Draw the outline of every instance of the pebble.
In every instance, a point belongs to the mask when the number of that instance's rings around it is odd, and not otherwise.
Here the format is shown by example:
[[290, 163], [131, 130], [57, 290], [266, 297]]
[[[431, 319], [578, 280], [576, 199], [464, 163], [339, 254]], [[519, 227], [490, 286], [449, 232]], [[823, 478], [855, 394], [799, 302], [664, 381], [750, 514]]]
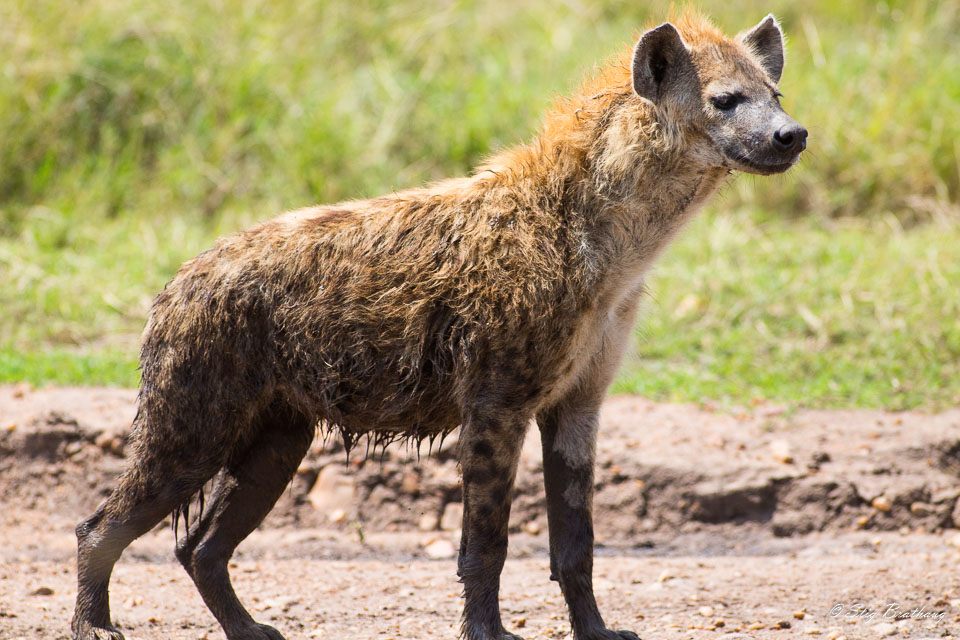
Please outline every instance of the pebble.
[[331, 514], [338, 510], [346, 512], [355, 508], [356, 504], [355, 495], [355, 481], [353, 477], [347, 474], [342, 464], [332, 463], [326, 465], [320, 470], [316, 482], [307, 495], [308, 500], [315, 509], [321, 512]]
[[95, 440], [95, 444], [105, 452], [118, 456], [122, 456], [124, 445], [123, 439], [108, 432], [103, 432]]
[[421, 531], [431, 531], [436, 530], [440, 523], [440, 520], [436, 514], [430, 513], [426, 513], [418, 520], [418, 529]]
[[30, 595], [41, 596], [46, 596], [53, 595], [55, 591], [51, 588], [46, 586], [41, 586], [30, 593]]
[[714, 613], [713, 607], [707, 606], [701, 606], [698, 611], [700, 616], [705, 617], [712, 617]]
[[429, 558], [434, 559], [446, 559], [455, 557], [457, 552], [453, 544], [448, 540], [441, 538], [430, 542], [424, 547], [424, 551]]
[[524, 530], [528, 533], [532, 535], [536, 535], [540, 533], [541, 529], [539, 523], [535, 520], [531, 520], [524, 525]]
[[420, 487], [420, 478], [419, 474], [413, 471], [405, 473], [401, 482], [401, 489], [406, 493], [411, 494], [415, 494], [419, 493]]
[[463, 516], [463, 505], [459, 502], [450, 502], [445, 506], [440, 522], [440, 529], [448, 531], [453, 531], [461, 527]]
[[314, 463], [313, 461], [305, 457], [301, 462], [297, 469], [296, 473], [299, 475], [307, 475], [315, 472]]
[[889, 499], [884, 496], [878, 496], [871, 501], [872, 506], [877, 510], [883, 512], [890, 512], [892, 507]]
[[800, 610], [801, 611], [797, 611], [793, 612], [793, 617], [796, 619], [800, 620], [804, 619], [805, 615], [806, 615], [804, 611]]
[[877, 636], [881, 637], [885, 637], [897, 634], [898, 630], [894, 624], [886, 622], [882, 622], [873, 626], [873, 630]]
[[914, 516], [919, 517], [925, 517], [931, 515], [934, 511], [932, 506], [926, 503], [920, 502], [913, 502], [910, 506], [910, 511]]
[[791, 464], [794, 460], [789, 442], [785, 440], [774, 440], [770, 445], [771, 451], [774, 459], [779, 462], [786, 464]]

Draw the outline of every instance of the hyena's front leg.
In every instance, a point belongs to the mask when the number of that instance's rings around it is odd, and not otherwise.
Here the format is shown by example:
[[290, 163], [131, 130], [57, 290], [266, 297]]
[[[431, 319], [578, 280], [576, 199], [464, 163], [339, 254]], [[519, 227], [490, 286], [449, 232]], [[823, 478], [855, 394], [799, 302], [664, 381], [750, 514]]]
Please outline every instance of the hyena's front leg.
[[523, 439], [529, 419], [497, 417], [469, 418], [463, 425], [460, 438], [460, 462], [462, 471], [464, 515], [458, 573], [464, 586], [465, 607], [462, 634], [468, 640], [519, 640], [519, 637], [507, 632], [502, 625], [498, 601], [500, 576], [507, 553], [508, 529], [512, 490]]
[[575, 640], [637, 640], [637, 636], [629, 631], [614, 631], [607, 629], [599, 612], [593, 591], [592, 578], [594, 537], [592, 521], [592, 506], [595, 450], [598, 421], [598, 406], [585, 407], [561, 405], [536, 416], [542, 439], [544, 475], [548, 514], [551, 578], [558, 581], [568, 607]]

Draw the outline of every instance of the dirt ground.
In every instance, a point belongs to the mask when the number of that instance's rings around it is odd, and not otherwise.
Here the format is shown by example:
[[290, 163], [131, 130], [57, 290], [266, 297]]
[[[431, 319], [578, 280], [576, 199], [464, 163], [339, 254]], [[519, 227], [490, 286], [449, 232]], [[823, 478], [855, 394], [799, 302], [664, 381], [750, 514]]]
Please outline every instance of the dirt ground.
[[[595, 518], [598, 542], [595, 574], [598, 599], [610, 627], [636, 630], [642, 638], [791, 638], [817, 634], [830, 639], [890, 637], [935, 638], [960, 636], [960, 529], [960, 408], [939, 414], [862, 411], [789, 411], [764, 403], [734, 411], [704, 406], [655, 404], [635, 397], [613, 397], [604, 408], [599, 445]], [[460, 497], [452, 437], [429, 452], [398, 445], [368, 453], [362, 444], [348, 456], [337, 442], [319, 438], [272, 515], [238, 550], [232, 571], [238, 592], [256, 617], [279, 628], [289, 638], [454, 638], [461, 609], [453, 556], [459, 534]], [[75, 588], [74, 525], [104, 498], [122, 467], [136, 391], [109, 389], [34, 389], [21, 385], [0, 388], [0, 638], [67, 638]], [[129, 638], [223, 638], [221, 632], [172, 554], [174, 539], [169, 520], [133, 544], [115, 570], [112, 591], [114, 620]], [[505, 625], [527, 638], [562, 638], [570, 632], [558, 586], [549, 579], [539, 443], [535, 427], [527, 439], [514, 498], [510, 556], [504, 573], [501, 603]]]

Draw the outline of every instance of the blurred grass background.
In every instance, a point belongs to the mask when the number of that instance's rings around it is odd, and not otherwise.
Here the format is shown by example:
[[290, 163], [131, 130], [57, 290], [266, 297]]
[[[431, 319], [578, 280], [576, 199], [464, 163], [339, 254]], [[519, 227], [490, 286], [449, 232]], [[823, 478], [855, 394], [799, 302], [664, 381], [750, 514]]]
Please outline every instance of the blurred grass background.
[[[571, 89], [602, 60], [631, 41], [649, 20], [663, 20], [668, 3], [472, 1], [216, 1], [202, 2], [0, 0], [0, 381], [135, 385], [137, 340], [152, 299], [183, 261], [209, 247], [214, 238], [290, 208], [376, 194], [470, 171], [489, 152], [530, 138], [554, 95]], [[732, 1], [703, 8], [730, 34], [752, 26], [771, 10], [780, 18], [790, 43], [782, 88], [787, 109], [812, 132], [804, 163], [781, 178], [738, 177], [667, 254], [651, 278], [652, 297], [639, 324], [637, 345], [615, 387], [659, 398], [741, 404], [764, 399], [802, 406], [944, 407], [960, 401], [960, 1]]]

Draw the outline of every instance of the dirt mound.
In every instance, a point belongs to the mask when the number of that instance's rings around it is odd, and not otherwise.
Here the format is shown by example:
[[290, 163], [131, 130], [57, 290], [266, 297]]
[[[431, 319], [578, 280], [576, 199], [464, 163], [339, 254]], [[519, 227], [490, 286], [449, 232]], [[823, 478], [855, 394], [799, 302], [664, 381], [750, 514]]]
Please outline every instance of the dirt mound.
[[[737, 525], [757, 527], [781, 536], [842, 529], [915, 530], [935, 531], [960, 525], [960, 409], [936, 415], [871, 411], [801, 411], [792, 413], [764, 404], [742, 412], [721, 412], [708, 407], [657, 404], [633, 397], [612, 397], [604, 407], [598, 453], [595, 516], [598, 539], [609, 544], [643, 545], [645, 534], [677, 532], [687, 533]], [[0, 501], [27, 510], [44, 510], [75, 519], [89, 512], [107, 493], [123, 466], [129, 423], [134, 413], [135, 391], [107, 389], [31, 389], [19, 386], [0, 388]], [[453, 530], [459, 527], [460, 493], [453, 436], [431, 452], [398, 443], [384, 450], [366, 451], [362, 442], [348, 457], [338, 441], [318, 439], [265, 528], [289, 525], [334, 526], [364, 531]], [[512, 528], [534, 534], [547, 529], [538, 431], [532, 427], [525, 445], [514, 498]]]

